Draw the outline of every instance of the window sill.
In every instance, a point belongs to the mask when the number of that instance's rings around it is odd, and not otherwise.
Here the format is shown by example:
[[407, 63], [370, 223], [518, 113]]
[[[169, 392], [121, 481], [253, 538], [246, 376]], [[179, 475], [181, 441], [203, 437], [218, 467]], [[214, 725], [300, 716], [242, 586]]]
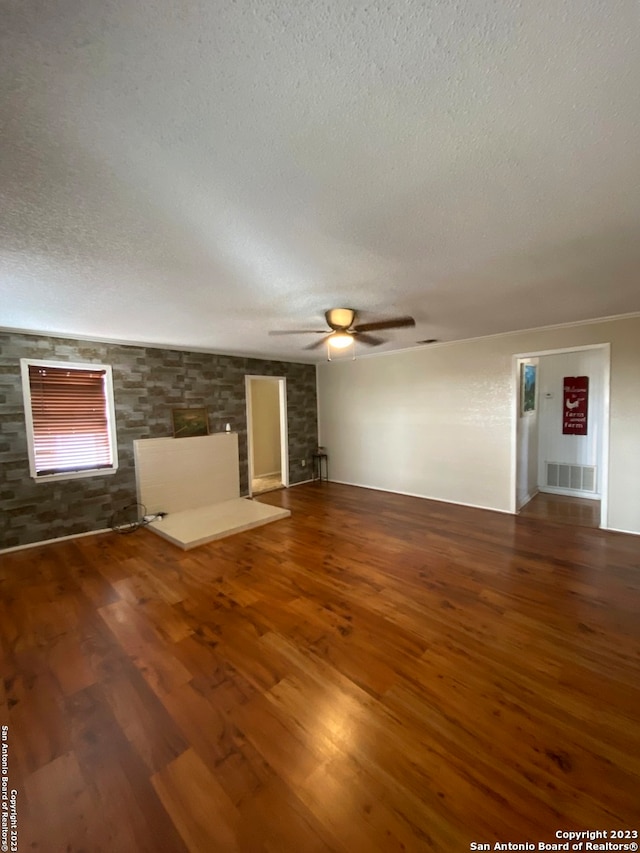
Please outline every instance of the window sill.
[[113, 475], [117, 472], [118, 468], [114, 467], [112, 468], [106, 468], [94, 469], [72, 472], [64, 472], [37, 476], [31, 475], [33, 480], [37, 483], [46, 483], [91, 477], [100, 477]]

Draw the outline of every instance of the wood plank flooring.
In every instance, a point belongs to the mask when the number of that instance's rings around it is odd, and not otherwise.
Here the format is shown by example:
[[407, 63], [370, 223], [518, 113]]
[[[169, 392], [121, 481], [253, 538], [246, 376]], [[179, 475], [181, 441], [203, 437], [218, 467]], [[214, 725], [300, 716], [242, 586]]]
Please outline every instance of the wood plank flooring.
[[640, 830], [640, 539], [626, 535], [548, 525], [540, 519], [516, 517], [322, 482], [271, 493], [260, 500], [291, 508], [292, 517], [185, 553], [145, 530], [126, 536], [106, 534], [0, 556], [1, 720], [7, 727], [9, 786], [16, 789], [21, 851], [80, 853], [246, 851], [250, 853], [412, 851], [458, 852], [477, 844], [557, 842], [556, 830]]
[[536, 518], [550, 522], [575, 526], [598, 528], [600, 524], [601, 512], [601, 501], [540, 492], [520, 510], [521, 517]]

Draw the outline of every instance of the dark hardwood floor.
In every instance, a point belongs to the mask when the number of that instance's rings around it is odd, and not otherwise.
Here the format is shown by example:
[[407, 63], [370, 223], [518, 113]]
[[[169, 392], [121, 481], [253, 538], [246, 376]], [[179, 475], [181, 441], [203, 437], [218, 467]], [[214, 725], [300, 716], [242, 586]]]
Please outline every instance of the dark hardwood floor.
[[640, 830], [640, 540], [632, 536], [551, 525], [534, 518], [515, 517], [321, 482], [271, 493], [260, 500], [290, 506], [291, 518], [183, 553], [147, 530], [123, 537], [110, 533], [0, 556], [2, 668], [1, 716], [7, 732], [9, 789], [16, 789], [21, 852], [240, 851], [275, 853], [402, 851], [468, 852], [475, 844], [557, 842], [557, 830]]
[[600, 524], [601, 514], [601, 501], [540, 492], [520, 510], [521, 517], [536, 518], [554, 523], [575, 526], [598, 528]]

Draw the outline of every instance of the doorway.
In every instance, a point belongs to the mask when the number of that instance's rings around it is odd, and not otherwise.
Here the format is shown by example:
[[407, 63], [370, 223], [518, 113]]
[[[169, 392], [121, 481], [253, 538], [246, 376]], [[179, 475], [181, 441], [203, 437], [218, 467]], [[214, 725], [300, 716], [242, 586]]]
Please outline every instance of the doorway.
[[266, 376], [245, 376], [247, 415], [248, 469], [249, 494], [252, 496], [288, 486], [288, 446], [287, 423], [286, 378]]
[[[576, 526], [607, 527], [609, 436], [610, 344], [523, 353], [514, 356], [515, 425], [512, 444], [512, 463], [513, 479], [512, 508], [514, 513]], [[568, 427], [574, 412], [575, 401], [566, 394], [575, 384], [568, 385], [565, 380], [572, 379], [583, 381], [587, 377], [588, 389], [582, 396], [586, 400], [582, 429], [572, 433]]]

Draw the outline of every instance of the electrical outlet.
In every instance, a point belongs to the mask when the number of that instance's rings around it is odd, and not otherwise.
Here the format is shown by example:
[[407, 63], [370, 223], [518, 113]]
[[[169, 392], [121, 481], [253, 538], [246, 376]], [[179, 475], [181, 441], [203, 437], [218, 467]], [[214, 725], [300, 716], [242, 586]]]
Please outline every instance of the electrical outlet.
[[302, 459], [301, 462], [301, 467], [306, 467], [306, 459]]

